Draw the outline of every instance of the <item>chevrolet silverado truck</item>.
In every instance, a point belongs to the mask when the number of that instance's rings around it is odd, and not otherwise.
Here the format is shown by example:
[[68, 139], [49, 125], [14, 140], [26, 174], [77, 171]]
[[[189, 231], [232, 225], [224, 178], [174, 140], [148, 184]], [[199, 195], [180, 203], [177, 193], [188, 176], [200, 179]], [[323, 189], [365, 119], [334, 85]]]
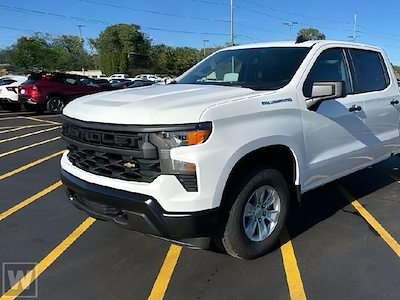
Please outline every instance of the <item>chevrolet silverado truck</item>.
[[214, 53], [177, 78], [175, 84], [159, 85], [101, 93], [82, 97], [68, 104], [63, 111], [63, 128], [62, 135], [68, 146], [61, 160], [61, 176], [71, 201], [76, 207], [101, 220], [111, 221], [121, 227], [190, 247], [207, 249], [211, 245], [217, 245], [230, 255], [242, 259], [251, 259], [264, 255], [276, 247], [285, 222], [291, 198], [300, 201], [301, 194], [379, 162], [399, 152], [399, 90], [393, 70], [386, 54], [379, 48], [361, 44], [332, 41], [300, 41], [296, 42], [273, 42], [234, 46]]

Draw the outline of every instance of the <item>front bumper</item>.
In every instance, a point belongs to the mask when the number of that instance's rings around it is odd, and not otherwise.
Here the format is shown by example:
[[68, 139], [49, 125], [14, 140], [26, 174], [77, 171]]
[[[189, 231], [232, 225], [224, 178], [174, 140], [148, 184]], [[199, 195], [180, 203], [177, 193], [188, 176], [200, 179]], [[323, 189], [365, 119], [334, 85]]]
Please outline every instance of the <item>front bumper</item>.
[[174, 243], [190, 247], [208, 249], [210, 242], [210, 237], [218, 232], [218, 209], [214, 209], [205, 211], [184, 213], [171, 213], [164, 211], [155, 198], [143, 194], [128, 192], [98, 185], [84, 181], [61, 169], [61, 179], [67, 190], [69, 198], [76, 207], [87, 212], [91, 216], [97, 219], [108, 221], [112, 221], [117, 225], [124, 228], [140, 232], [144, 234], [168, 240]]

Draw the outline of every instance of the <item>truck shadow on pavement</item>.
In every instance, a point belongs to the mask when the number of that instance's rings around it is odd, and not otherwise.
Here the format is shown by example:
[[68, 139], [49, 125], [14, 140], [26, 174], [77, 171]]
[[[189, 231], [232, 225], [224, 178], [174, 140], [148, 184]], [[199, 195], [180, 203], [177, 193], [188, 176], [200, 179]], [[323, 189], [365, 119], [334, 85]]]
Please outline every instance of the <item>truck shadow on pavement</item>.
[[[391, 204], [395, 208], [400, 208], [400, 186], [396, 179], [400, 180], [400, 158], [395, 156], [369, 168], [362, 170], [304, 194], [302, 198], [301, 204], [293, 203], [288, 215], [287, 224], [290, 237], [292, 240], [306, 232], [318, 224], [327, 220], [339, 213], [343, 212], [362, 217], [355, 208], [351, 205], [351, 201], [357, 200], [368, 210], [368, 206], [374, 206], [374, 212], [369, 211], [373, 216], [375, 212], [381, 217], [390, 219], [395, 217], [379, 210], [379, 207], [386, 207]], [[338, 185], [342, 186], [351, 196], [353, 199], [346, 198], [338, 189]], [[282, 243], [287, 242], [285, 239]], [[335, 230], [340, 230], [339, 227]]]

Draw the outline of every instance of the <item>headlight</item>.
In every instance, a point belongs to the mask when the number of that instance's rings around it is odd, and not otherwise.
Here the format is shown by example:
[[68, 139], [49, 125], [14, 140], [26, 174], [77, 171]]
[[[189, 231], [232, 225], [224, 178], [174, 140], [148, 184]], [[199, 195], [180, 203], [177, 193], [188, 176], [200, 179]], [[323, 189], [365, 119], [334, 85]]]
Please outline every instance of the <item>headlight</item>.
[[206, 122], [204, 123], [200, 123], [196, 125], [189, 125], [187, 130], [180, 129], [176, 131], [165, 131], [152, 134], [150, 138], [152, 143], [158, 148], [161, 167], [161, 172], [164, 174], [171, 174], [192, 175], [196, 174], [196, 165], [192, 163], [171, 159], [170, 154], [170, 150], [173, 148], [200, 144], [205, 142], [211, 134], [212, 127], [210, 122]]

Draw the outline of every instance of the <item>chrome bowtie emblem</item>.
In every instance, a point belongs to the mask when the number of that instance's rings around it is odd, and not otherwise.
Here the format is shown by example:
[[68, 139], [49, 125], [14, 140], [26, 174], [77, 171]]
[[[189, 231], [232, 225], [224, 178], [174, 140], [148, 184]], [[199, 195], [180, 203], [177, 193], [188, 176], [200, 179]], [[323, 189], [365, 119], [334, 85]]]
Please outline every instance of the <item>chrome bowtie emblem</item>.
[[125, 162], [123, 166], [129, 168], [135, 168], [136, 166], [136, 164], [134, 163], [127, 162], [126, 164]]

